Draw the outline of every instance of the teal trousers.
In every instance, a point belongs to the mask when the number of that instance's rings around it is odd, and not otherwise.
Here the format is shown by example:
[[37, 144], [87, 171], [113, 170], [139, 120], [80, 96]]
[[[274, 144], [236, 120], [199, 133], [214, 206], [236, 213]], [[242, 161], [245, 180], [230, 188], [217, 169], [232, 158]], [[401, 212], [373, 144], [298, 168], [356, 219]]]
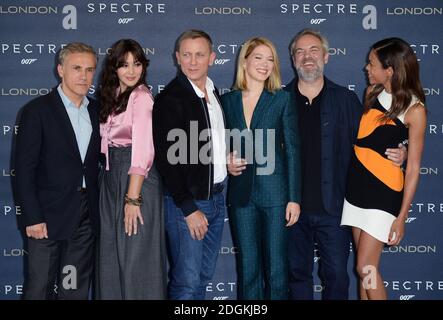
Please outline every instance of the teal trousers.
[[247, 206], [241, 207], [230, 206], [230, 216], [231, 230], [234, 242], [238, 250], [237, 259], [238, 285], [237, 295], [238, 299], [253, 300], [267, 299], [278, 300], [284, 300], [288, 298], [288, 273], [287, 250], [287, 232], [285, 214], [286, 206], [270, 207], [265, 208], [256, 206], [253, 202], [249, 202]]

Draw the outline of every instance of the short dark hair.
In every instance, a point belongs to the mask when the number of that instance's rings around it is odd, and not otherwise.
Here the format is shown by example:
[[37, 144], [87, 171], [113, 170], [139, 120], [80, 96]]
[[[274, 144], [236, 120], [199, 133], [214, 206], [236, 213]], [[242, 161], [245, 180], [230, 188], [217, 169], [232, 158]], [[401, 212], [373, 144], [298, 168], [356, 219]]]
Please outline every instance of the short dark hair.
[[210, 50], [212, 53], [213, 49], [212, 47], [213, 43], [211, 37], [205, 32], [201, 30], [194, 29], [190, 29], [182, 33], [179, 37], [176, 42], [175, 51], [179, 53], [180, 46], [183, 40], [190, 39], [203, 38], [207, 40], [209, 45]]

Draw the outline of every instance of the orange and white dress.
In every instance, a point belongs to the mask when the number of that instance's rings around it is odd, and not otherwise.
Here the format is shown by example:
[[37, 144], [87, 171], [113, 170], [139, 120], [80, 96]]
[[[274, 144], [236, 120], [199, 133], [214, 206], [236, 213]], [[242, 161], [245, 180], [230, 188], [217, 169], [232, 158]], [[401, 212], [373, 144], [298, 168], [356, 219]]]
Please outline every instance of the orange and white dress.
[[[403, 197], [404, 181], [404, 174], [401, 168], [393, 164], [385, 154], [386, 148], [397, 148], [399, 143], [407, 144], [408, 130], [404, 123], [404, 115], [407, 111], [393, 120], [381, 121], [380, 117], [391, 108], [392, 96], [384, 90], [379, 95], [373, 107], [366, 113], [362, 117], [348, 172], [347, 188], [344, 203], [341, 225], [345, 225], [357, 227], [363, 230], [380, 241], [387, 243], [391, 226], [399, 213]], [[410, 106], [417, 104], [417, 98], [413, 97]]]

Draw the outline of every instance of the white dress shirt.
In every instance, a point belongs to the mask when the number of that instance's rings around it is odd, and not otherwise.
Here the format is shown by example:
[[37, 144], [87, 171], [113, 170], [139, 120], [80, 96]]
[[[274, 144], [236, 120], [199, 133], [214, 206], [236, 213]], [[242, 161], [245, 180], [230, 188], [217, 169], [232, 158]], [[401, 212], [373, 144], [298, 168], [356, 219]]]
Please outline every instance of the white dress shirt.
[[[208, 107], [209, 119], [211, 128], [210, 132], [212, 139], [212, 150], [214, 170], [213, 175], [214, 184], [222, 182], [227, 177], [226, 158], [226, 153], [225, 130], [222, 110], [217, 98], [214, 93], [214, 85], [211, 79], [207, 76], [206, 87], [206, 91], [209, 101], [206, 101]], [[192, 81], [188, 79], [190, 82], [196, 94], [201, 98], [205, 98], [205, 93], [200, 90]]]

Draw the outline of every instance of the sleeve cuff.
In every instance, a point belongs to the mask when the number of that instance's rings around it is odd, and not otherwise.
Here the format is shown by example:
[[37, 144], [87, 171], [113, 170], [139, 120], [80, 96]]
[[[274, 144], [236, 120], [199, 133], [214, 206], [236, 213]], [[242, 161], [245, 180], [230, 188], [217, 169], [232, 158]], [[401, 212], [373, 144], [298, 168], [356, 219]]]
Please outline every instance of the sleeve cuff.
[[130, 167], [129, 171], [128, 172], [129, 175], [133, 174], [138, 175], [144, 176], [146, 178], [148, 175], [148, 170], [138, 167]]
[[24, 215], [23, 220], [25, 228], [26, 227], [35, 225], [43, 223], [46, 223], [45, 218], [41, 216], [31, 217]]
[[192, 213], [198, 210], [199, 210], [193, 199], [187, 199], [183, 201], [179, 206], [183, 213], [185, 217], [189, 216]]
[[301, 197], [299, 193], [296, 193], [289, 196], [289, 202], [294, 202], [300, 204], [301, 204]]

